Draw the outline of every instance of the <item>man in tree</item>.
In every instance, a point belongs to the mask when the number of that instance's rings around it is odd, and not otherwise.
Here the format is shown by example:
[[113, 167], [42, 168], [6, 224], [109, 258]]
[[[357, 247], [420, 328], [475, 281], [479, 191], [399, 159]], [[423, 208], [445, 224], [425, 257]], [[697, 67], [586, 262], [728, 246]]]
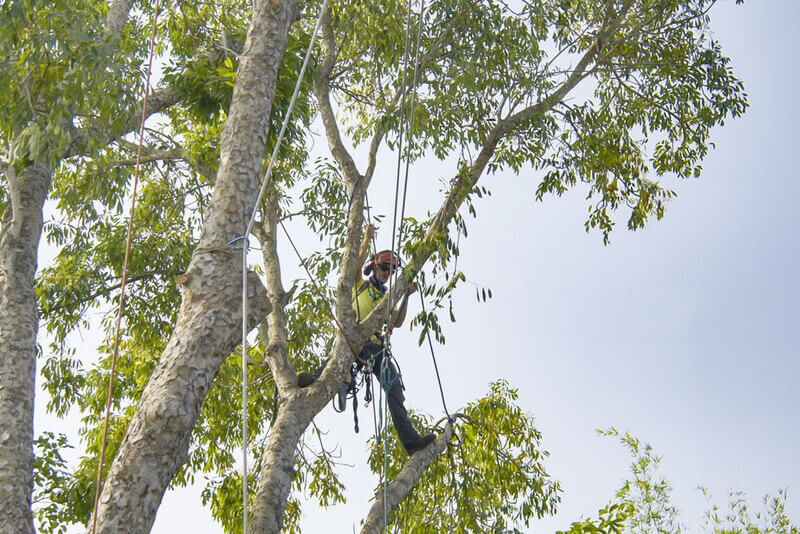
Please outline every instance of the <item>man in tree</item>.
[[[384, 336], [376, 332], [369, 340], [359, 354], [359, 368], [364, 360], [368, 362], [373, 372], [378, 378], [388, 397], [388, 404], [394, 425], [401, 443], [409, 455], [425, 448], [435, 440], [435, 435], [431, 433], [421, 436], [413, 426], [404, 405], [404, 398], [402, 382], [384, 342]], [[367, 261], [369, 245], [376, 228], [371, 224], [366, 227], [365, 235], [359, 251], [358, 265], [362, 265], [364, 275], [370, 278], [360, 280], [353, 289], [353, 309], [359, 323], [371, 313], [377, 304], [389, 290], [386, 284], [393, 273], [400, 265], [400, 258], [395, 252], [388, 250], [377, 252]], [[416, 285], [412, 283], [404, 294], [398, 307], [393, 313], [389, 328], [389, 335], [394, 328], [402, 326], [406, 315], [409, 296], [417, 290]], [[298, 374], [298, 386], [307, 387], [320, 375], [326, 363], [313, 374], [305, 372]]]
[[[416, 16], [405, 2], [336, 2], [323, 19], [322, 47], [316, 59], [313, 94], [302, 92], [294, 148], [279, 156], [281, 170], [259, 207], [258, 235], [265, 264], [264, 281], [250, 271], [246, 329], [263, 326], [261, 379], [272, 381], [282, 402], [271, 415], [272, 402], [253, 402], [255, 427], [249, 453], [261, 458], [251, 532], [280, 532], [298, 516], [286, 513], [296, 475], [297, 443], [347, 374], [354, 359], [349, 342], [360, 348], [388, 321], [391, 302], [400, 302], [415, 275], [441, 272], [458, 254], [450, 232], [476, 198], [488, 193], [484, 177], [507, 169], [540, 180], [536, 198], [582, 188], [590, 203], [586, 229], [599, 228], [605, 239], [627, 210], [630, 230], [665, 215], [669, 175], [689, 179], [699, 176], [714, 128], [747, 109], [746, 93], [710, 30], [708, 13], [715, 0], [607, 0], [522, 2], [519, 12], [500, 2], [436, 1]], [[229, 451], [240, 440], [227, 380], [238, 372], [232, 357], [242, 333], [240, 260], [227, 243], [245, 231], [258, 197], [264, 160], [274, 143], [273, 128], [286, 110], [302, 43], [308, 42], [316, 2], [231, 0], [215, 6], [194, 2], [166, 11], [168, 32], [158, 33], [168, 72], [143, 111], [139, 22], [153, 9], [143, 4], [126, 28], [132, 1], [57, 2], [0, 2], [0, 72], [9, 83], [0, 94], [1, 171], [0, 290], [0, 428], [10, 429], [0, 441], [0, 517], [7, 518], [0, 531], [34, 533], [31, 495], [34, 484], [33, 411], [37, 358], [56, 413], [84, 412], [86, 455], [79, 471], [90, 480], [96, 476], [102, 392], [112, 357], [91, 365], [69, 345], [89, 309], [117, 299], [121, 268], [119, 207], [127, 203], [131, 146], [125, 136], [151, 114], [162, 114], [145, 147], [144, 201], [137, 204], [141, 246], [134, 261], [138, 295], [126, 309], [125, 353], [113, 395], [112, 461], [99, 500], [97, 533], [149, 533], [166, 489], [204, 471], [224, 478], [208, 486], [215, 517], [236, 533], [243, 510], [231, 506], [243, 480]], [[497, 475], [512, 450], [524, 449], [526, 459], [538, 458], [538, 433], [511, 408], [499, 412], [495, 406], [515, 393], [498, 385], [490, 397], [474, 405], [475, 413], [450, 460], [464, 467], [460, 474], [433, 462], [433, 451], [443, 452], [453, 431], [413, 458], [388, 505], [390, 514], [415, 486], [414, 512], [395, 516], [441, 533], [457, 527], [484, 532], [554, 510], [558, 487], [545, 485], [540, 464], [522, 465], [527, 477]], [[404, 272], [360, 324], [350, 312], [358, 275], [365, 197], [378, 167], [381, 146], [400, 147], [406, 110], [414, 140], [408, 156], [432, 155], [447, 165], [443, 201], [434, 215], [413, 221]], [[344, 324], [334, 327], [308, 283], [293, 300], [283, 287], [276, 232], [288, 193], [307, 185], [309, 194], [297, 199], [309, 225], [337, 247], [315, 252], [318, 278], [336, 277], [335, 312]], [[334, 164], [310, 171], [303, 140], [314, 113], [321, 115]], [[317, 348], [331, 360], [317, 382], [299, 391], [295, 367]], [[482, 487], [479, 501], [465, 505], [454, 482], [448, 513], [441, 513], [439, 479]], [[64, 247], [54, 267], [36, 276], [41, 229]], [[246, 39], [241, 55], [217, 42], [221, 28], [233, 28]], [[37, 346], [38, 312], [57, 337], [49, 355]], [[381, 500], [365, 526], [380, 533], [387, 517]], [[43, 207], [48, 194], [62, 215], [44, 227]], [[363, 166], [354, 159], [351, 143], [370, 147]], [[93, 496], [78, 478], [63, 494]], [[458, 277], [437, 288], [438, 299], [449, 299]], [[507, 441], [476, 439], [500, 428], [508, 430]], [[73, 505], [63, 506], [78, 522], [88, 521]], [[408, 34], [421, 36], [413, 48], [401, 46]], [[334, 483], [326, 495], [341, 496]]]

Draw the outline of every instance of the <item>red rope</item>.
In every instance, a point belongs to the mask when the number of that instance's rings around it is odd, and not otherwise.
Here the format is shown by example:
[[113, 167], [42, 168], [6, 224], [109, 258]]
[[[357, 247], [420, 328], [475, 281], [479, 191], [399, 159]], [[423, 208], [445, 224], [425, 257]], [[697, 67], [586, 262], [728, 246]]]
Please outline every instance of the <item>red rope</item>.
[[160, 0], [157, 0], [153, 17], [145, 91], [142, 109], [142, 118], [140, 127], [137, 160], [135, 169], [133, 190], [126, 241], [121, 290], [115, 333], [115, 340], [109, 382], [104, 422], [104, 427], [100, 459], [97, 478], [91, 533], [94, 534], [96, 530], [98, 506], [102, 484], [109, 428], [110, 411], [113, 393], [116, 365], [118, 357], [120, 332], [125, 300], [125, 292], [128, 275], [129, 258], [130, 254], [135, 207], [142, 155], [144, 129], [147, 116], [147, 104], [150, 91], [150, 83], [157, 25], [157, 19], [160, 7]]

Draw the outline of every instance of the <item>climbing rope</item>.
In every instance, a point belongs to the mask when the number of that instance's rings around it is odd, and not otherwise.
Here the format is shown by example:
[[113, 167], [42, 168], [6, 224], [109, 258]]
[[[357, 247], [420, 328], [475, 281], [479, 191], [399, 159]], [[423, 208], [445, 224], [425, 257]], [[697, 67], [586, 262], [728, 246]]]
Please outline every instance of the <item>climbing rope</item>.
[[[430, 350], [435, 370], [443, 407], [448, 419], [448, 423], [453, 424], [453, 419], [449, 413], [446, 403], [439, 371], [430, 335], [429, 329], [426, 329], [426, 336]], [[422, 291], [420, 291], [420, 298], [423, 315], [425, 312], [425, 306], [424, 299], [422, 295]]]
[[[415, 123], [415, 111], [416, 91], [413, 89], [410, 110], [410, 126], [408, 132], [407, 155], [405, 163], [405, 170], [403, 196], [400, 220], [398, 243], [399, 248], [402, 242], [404, 225], [404, 216], [407, 196], [408, 178], [411, 158], [409, 153], [412, 147], [413, 137], [413, 130]], [[443, 408], [448, 418], [448, 422], [452, 424], [453, 420], [447, 408], [440, 376], [431, 339], [429, 330], [426, 330], [426, 336], [432, 357], [439, 387]], [[420, 47], [420, 39], [422, 24], [422, 19], [425, 7], [425, 1], [422, 0], [420, 11], [417, 37], [416, 54], [414, 62], [414, 78], [412, 84], [412, 88], [416, 88], [418, 77], [418, 71]], [[422, 287], [419, 293], [423, 313], [425, 313], [425, 307]], [[460, 241], [460, 230], [458, 234]]]
[[[374, 395], [371, 378], [368, 378], [368, 384], [369, 390], [368, 394], [373, 399], [372, 406], [374, 429], [376, 440], [379, 443], [381, 438], [380, 428], [382, 424], [382, 418], [379, 420], [376, 415], [376, 404], [380, 405], [381, 393], [379, 393], [379, 401], [374, 403]], [[368, 226], [372, 224], [370, 205], [367, 191], [365, 191], [364, 196], [365, 199], [364, 204], [366, 209]], [[374, 235], [373, 233], [371, 240], [373, 255], [377, 255], [377, 248]], [[372, 369], [366, 369], [366, 376], [368, 376]], [[356, 304], [358, 308], [358, 299], [356, 299]], [[360, 310], [358, 310], [359, 316], [360, 318]]]
[[[408, 61], [410, 41], [411, 23], [411, 0], [409, 0], [408, 12], [406, 24], [402, 73], [402, 87], [400, 107], [401, 113], [399, 128], [397, 165], [393, 215], [391, 244], [390, 251], [396, 251], [395, 243], [397, 223], [399, 192], [402, 159], [403, 153], [404, 130], [406, 118], [405, 105], [406, 101], [407, 81], [406, 77], [408, 66]], [[394, 306], [394, 290], [389, 293], [389, 305], [387, 308], [387, 315], [385, 323], [387, 327], [386, 345], [390, 344], [390, 336], [392, 328], [389, 324], [391, 320], [391, 316]], [[396, 274], [397, 270], [395, 268], [391, 278], [393, 282], [396, 281]]]
[[[404, 49], [401, 103], [400, 108], [402, 113], [400, 122], [393, 219], [392, 228], [391, 251], [399, 250], [402, 245], [402, 231], [408, 180], [408, 175], [411, 156], [406, 148], [406, 164], [404, 181], [402, 210], [399, 231], [397, 222], [400, 178], [403, 154], [404, 129], [406, 125], [406, 90], [407, 82], [406, 75], [408, 68], [412, 13], [411, 0], [409, 0]], [[394, 326], [391, 315], [394, 308], [394, 290], [389, 293], [389, 305], [387, 309], [386, 330], [384, 355], [381, 367], [381, 384], [384, 391], [382, 407], [388, 413], [388, 394], [389, 388], [383, 380], [389, 377], [384, 373], [390, 363], [391, 353], [391, 334]], [[413, 139], [414, 117], [414, 110], [416, 91], [422, 22], [424, 10], [424, 0], [420, 7], [414, 66], [414, 73], [411, 90], [412, 96], [408, 133], [408, 142], [409, 148]], [[383, 453], [384, 457], [383, 474], [384, 529], [388, 529], [388, 447], [387, 443], [388, 421], [388, 415], [383, 423]], [[397, 268], [392, 274], [392, 288], [397, 280]], [[397, 249], [395, 249], [395, 240], [397, 236]]]
[[152, 21], [152, 29], [150, 39], [148, 65], [142, 109], [142, 115], [140, 127], [131, 206], [129, 214], [122, 278], [121, 289], [115, 332], [114, 345], [111, 365], [104, 421], [104, 426], [96, 486], [91, 533], [94, 534], [96, 530], [97, 516], [108, 437], [111, 405], [113, 394], [115, 374], [119, 351], [120, 333], [125, 300], [125, 292], [128, 276], [129, 260], [131, 248], [133, 225], [143, 148], [143, 141], [144, 129], [147, 116], [147, 105], [150, 92], [150, 83], [157, 25], [157, 19], [160, 8], [160, 0], [157, 0]]
[[389, 389], [385, 385], [389, 377], [387, 370], [389, 366], [389, 355], [385, 351], [381, 363], [381, 370], [380, 370], [384, 412], [383, 435], [383, 492], [384, 514], [384, 530], [388, 529], [388, 455], [388, 421], [389, 417], [388, 412], [388, 403]]
[[413, 131], [415, 123], [416, 86], [418, 82], [419, 68], [419, 62], [422, 22], [425, 6], [425, 0], [422, 0], [420, 10], [418, 28], [416, 40], [416, 49], [414, 61], [414, 74], [412, 84], [412, 88], [410, 114], [408, 133], [408, 138], [406, 151], [403, 195], [400, 218], [400, 225], [398, 234], [398, 250], [402, 243], [404, 224], [404, 218], [407, 196], [409, 169], [410, 171], [411, 156], [410, 152], [412, 148], [413, 138]]
[[270, 179], [278, 153], [281, 144], [300, 90], [304, 75], [310, 60], [311, 52], [315, 43], [323, 18], [328, 6], [328, 0], [324, 0], [321, 10], [305, 55], [291, 99], [272, 153], [269, 162], [267, 170], [262, 180], [261, 186], [245, 231], [241, 237], [243, 241], [242, 252], [242, 384], [242, 460], [243, 480], [242, 484], [243, 524], [243, 532], [248, 533], [248, 468], [247, 461], [248, 439], [247, 408], [247, 303], [248, 296], [247, 279], [247, 263], [248, 239], [257, 214], [257, 209], [262, 200]]

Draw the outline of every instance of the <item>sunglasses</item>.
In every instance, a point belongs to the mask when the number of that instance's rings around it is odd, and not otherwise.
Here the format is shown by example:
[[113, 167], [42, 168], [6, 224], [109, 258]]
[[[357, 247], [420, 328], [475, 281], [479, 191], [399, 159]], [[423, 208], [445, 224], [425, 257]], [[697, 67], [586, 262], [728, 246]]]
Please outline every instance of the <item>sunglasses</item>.
[[392, 270], [392, 266], [391, 265], [386, 263], [383, 263], [379, 265], [380, 269], [385, 272], [389, 272]]

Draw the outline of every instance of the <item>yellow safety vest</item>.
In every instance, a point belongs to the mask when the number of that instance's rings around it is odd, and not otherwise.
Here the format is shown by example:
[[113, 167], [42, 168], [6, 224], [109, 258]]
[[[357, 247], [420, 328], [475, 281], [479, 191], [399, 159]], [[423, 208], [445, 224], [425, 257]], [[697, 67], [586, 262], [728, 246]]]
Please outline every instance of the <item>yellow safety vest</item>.
[[[383, 297], [383, 293], [368, 280], [361, 280], [352, 291], [353, 309], [356, 313], [357, 321], [360, 322], [369, 315], [376, 305], [379, 300]], [[373, 342], [380, 342], [380, 338], [376, 334], [369, 340]]]

